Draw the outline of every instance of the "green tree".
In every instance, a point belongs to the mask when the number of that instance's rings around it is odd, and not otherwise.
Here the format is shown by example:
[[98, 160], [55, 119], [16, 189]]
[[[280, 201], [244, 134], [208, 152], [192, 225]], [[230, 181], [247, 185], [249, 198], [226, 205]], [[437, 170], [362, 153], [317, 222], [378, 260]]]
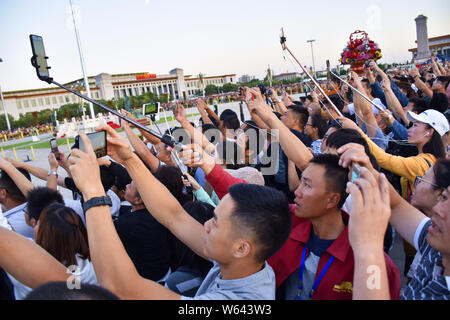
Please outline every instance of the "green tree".
[[[4, 115], [5, 114], [0, 114], [0, 131], [9, 129], [7, 127], [6, 119]], [[9, 113], [8, 116], [9, 122], [12, 128], [13, 128], [14, 119]]]
[[217, 86], [210, 84], [205, 87], [205, 95], [208, 96], [213, 94], [217, 94], [219, 91]]
[[38, 122], [40, 125], [53, 122], [52, 121], [51, 119], [52, 111], [53, 110], [47, 109], [43, 109], [45, 110], [41, 110], [38, 114]]
[[239, 86], [236, 84], [231, 83], [227, 83], [222, 86], [222, 90], [224, 93], [233, 92], [237, 91]]

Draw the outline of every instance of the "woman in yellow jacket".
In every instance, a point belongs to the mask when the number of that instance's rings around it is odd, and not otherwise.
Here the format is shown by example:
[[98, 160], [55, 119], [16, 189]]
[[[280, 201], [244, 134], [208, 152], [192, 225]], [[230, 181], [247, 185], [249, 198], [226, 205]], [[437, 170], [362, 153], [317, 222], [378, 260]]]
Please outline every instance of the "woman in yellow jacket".
[[[430, 109], [418, 114], [407, 111], [407, 118], [414, 123], [408, 131], [408, 143], [416, 145], [418, 149], [418, 155], [409, 157], [396, 156], [385, 152], [382, 148], [378, 147], [371, 139], [360, 131], [370, 147], [370, 151], [382, 168], [391, 172], [401, 177], [402, 197], [409, 201], [414, 189], [414, 183], [417, 176], [423, 176], [428, 169], [440, 158], [445, 158], [444, 146], [441, 138], [449, 129], [449, 125], [445, 116], [441, 113], [432, 109]], [[343, 123], [348, 123], [345, 119]]]

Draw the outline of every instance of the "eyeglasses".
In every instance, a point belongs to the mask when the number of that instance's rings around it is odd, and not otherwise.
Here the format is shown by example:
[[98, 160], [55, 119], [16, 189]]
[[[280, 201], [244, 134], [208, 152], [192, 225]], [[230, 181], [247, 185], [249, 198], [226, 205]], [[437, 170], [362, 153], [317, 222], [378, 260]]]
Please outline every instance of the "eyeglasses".
[[435, 187], [435, 188], [439, 188], [439, 186], [428, 180], [423, 178], [422, 176], [416, 176], [414, 183], [414, 187], [416, 188], [419, 183], [424, 182], [425, 182]]

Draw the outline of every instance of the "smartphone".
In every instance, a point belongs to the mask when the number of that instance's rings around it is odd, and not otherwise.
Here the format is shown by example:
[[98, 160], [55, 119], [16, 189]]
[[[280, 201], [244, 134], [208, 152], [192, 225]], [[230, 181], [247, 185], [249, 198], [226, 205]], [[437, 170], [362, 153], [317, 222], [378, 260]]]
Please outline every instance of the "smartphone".
[[39, 79], [47, 82], [51, 80], [48, 69], [50, 69], [47, 64], [45, 52], [43, 41], [42, 37], [37, 35], [30, 35], [30, 39], [33, 55], [31, 59], [32, 64], [36, 69], [37, 75]]
[[59, 151], [56, 140], [56, 138], [51, 138], [50, 141], [51, 152], [54, 154], [57, 160], [60, 160]]
[[160, 104], [159, 102], [155, 102], [157, 103], [145, 104], [142, 109], [143, 114], [142, 115], [144, 116], [154, 114], [156, 114], [158, 111]]
[[[88, 133], [86, 134], [90, 141], [97, 158], [99, 158], [107, 155], [106, 131], [97, 131], [99, 132]], [[76, 136], [75, 139], [75, 143], [74, 147], [78, 147], [81, 151], [85, 151], [85, 147], [82, 139], [80, 139], [80, 136]]]
[[353, 182], [360, 177], [360, 171], [361, 167], [357, 163], [353, 163], [352, 168], [352, 180], [351, 178], [352, 182]]

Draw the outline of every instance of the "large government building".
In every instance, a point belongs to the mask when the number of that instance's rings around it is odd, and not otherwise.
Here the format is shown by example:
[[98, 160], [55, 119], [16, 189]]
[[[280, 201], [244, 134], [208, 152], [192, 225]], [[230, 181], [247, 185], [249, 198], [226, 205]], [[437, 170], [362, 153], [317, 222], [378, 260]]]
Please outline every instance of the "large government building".
[[[236, 74], [230, 74], [215, 76], [202, 76], [202, 79], [198, 76], [184, 75], [183, 69], [175, 68], [166, 75], [158, 75], [145, 72], [140, 73], [118, 74], [112, 74], [102, 73], [94, 77], [88, 77], [88, 80], [92, 98], [108, 100], [132, 96], [140, 95], [146, 92], [152, 92], [158, 95], [165, 94], [171, 95], [176, 99], [180, 99], [184, 98], [183, 91], [187, 98], [191, 97], [195, 94], [197, 90], [201, 90], [201, 81], [203, 79], [203, 88], [210, 84], [220, 87], [227, 83], [236, 83]], [[56, 109], [65, 104], [79, 102], [79, 97], [58, 87], [50, 86], [48, 88], [24, 90], [12, 91], [3, 92], [5, 105], [8, 113], [16, 119], [22, 114], [48, 109]], [[75, 90], [79, 91], [80, 84], [84, 84], [83, 79], [79, 79], [65, 84], [65, 86], [74, 88]], [[3, 108], [0, 108], [0, 114], [3, 114]]]

